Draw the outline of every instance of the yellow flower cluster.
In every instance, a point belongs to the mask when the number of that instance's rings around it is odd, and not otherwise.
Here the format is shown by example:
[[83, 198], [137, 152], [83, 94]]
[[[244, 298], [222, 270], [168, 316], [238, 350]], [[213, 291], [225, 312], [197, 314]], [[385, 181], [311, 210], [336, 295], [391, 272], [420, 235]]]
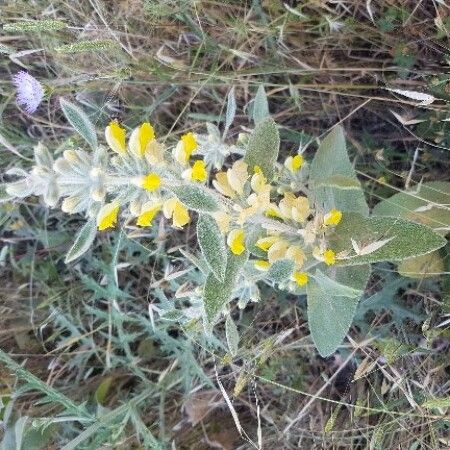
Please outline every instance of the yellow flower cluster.
[[[256, 242], [256, 248], [265, 253], [266, 258], [253, 260], [257, 270], [266, 271], [278, 260], [292, 260], [295, 269], [290, 280], [300, 287], [308, 284], [308, 274], [305, 267], [312, 267], [310, 259], [330, 265], [336, 264], [337, 254], [326, 245], [328, 229], [339, 224], [343, 213], [335, 208], [323, 214], [311, 207], [307, 196], [293, 192], [286, 186], [277, 189], [269, 183], [260, 167], [250, 167], [242, 158], [234, 162], [228, 169], [217, 172], [212, 180], [212, 186], [223, 199], [220, 210], [213, 214], [221, 230], [226, 236], [226, 242], [232, 254], [239, 255], [245, 252], [248, 246], [247, 230], [257, 222], [267, 231]], [[136, 225], [143, 227], [150, 227], [159, 212], [172, 221], [174, 227], [182, 227], [190, 221], [189, 211], [179, 199], [164, 190], [165, 182], [157, 166], [165, 164], [166, 153], [163, 146], [156, 141], [154, 129], [148, 122], [132, 131], [126, 147], [126, 132], [117, 122], [113, 122], [106, 128], [105, 136], [110, 148], [123, 158], [130, 156], [138, 159], [143, 158], [156, 170], [134, 178], [131, 182], [152, 196], [133, 209], [137, 212]], [[199, 158], [191, 160], [199, 145], [194, 134], [190, 132], [181, 136], [171, 154], [176, 167], [181, 167], [178, 176], [187, 183], [202, 183], [206, 189], [210, 176], [205, 160]], [[100, 208], [97, 220], [99, 231], [116, 226], [120, 206], [116, 200]], [[298, 154], [286, 158], [284, 166], [293, 177], [305, 164], [303, 156]]]

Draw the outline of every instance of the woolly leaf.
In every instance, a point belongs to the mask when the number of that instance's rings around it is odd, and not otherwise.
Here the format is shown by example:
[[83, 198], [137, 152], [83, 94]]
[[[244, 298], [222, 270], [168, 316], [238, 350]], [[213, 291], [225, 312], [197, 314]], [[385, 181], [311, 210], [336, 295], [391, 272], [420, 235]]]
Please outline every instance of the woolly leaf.
[[373, 210], [373, 215], [382, 216], [400, 217], [427, 225], [444, 235], [450, 230], [450, 182], [435, 181], [433, 182], [424, 183], [417, 188], [404, 192], [398, 193], [389, 198], [384, 200], [377, 204]]
[[267, 119], [270, 115], [267, 96], [263, 85], [261, 84], [258, 88], [253, 104], [253, 109], [252, 114], [255, 125], [257, 125]]
[[227, 252], [224, 240], [219, 227], [216, 221], [212, 216], [205, 214], [201, 214], [197, 223], [197, 236], [199, 245], [202, 253], [210, 269], [218, 280], [223, 281], [225, 276], [227, 261]]
[[68, 101], [63, 98], [60, 98], [60, 104], [64, 114], [66, 118], [71, 125], [89, 144], [95, 150], [97, 146], [97, 137], [95, 129], [93, 125], [87, 115], [77, 106]]
[[190, 209], [200, 212], [214, 212], [218, 210], [218, 205], [216, 200], [214, 196], [208, 192], [205, 188], [191, 184], [192, 185], [181, 185], [170, 188], [172, 191], [185, 206]]
[[421, 279], [439, 276], [445, 272], [445, 264], [439, 250], [431, 253], [412, 258], [407, 259], [399, 263], [397, 270], [402, 276], [412, 278]]
[[291, 275], [294, 269], [294, 261], [285, 259], [275, 261], [271, 266], [267, 274], [267, 277], [274, 282], [280, 283], [288, 279]]
[[365, 265], [341, 268], [335, 267], [328, 268], [325, 274], [317, 270], [314, 277], [307, 283], [307, 302], [308, 322], [312, 338], [321, 356], [325, 357], [331, 355], [339, 346], [347, 333], [352, 321], [360, 298], [363, 293], [370, 275], [370, 265]]
[[248, 147], [245, 155], [244, 160], [249, 166], [249, 172], [253, 173], [255, 166], [259, 166], [269, 182], [274, 178], [274, 167], [278, 156], [280, 141], [278, 130], [275, 123], [272, 119], [267, 119], [258, 124], [249, 138]]
[[343, 130], [341, 126], [336, 126], [324, 139], [316, 153], [310, 167], [310, 176], [309, 180], [311, 189], [316, 202], [323, 210], [328, 211], [333, 208], [343, 211], [352, 211], [367, 216], [369, 211], [364, 194], [348, 156]]
[[97, 230], [96, 220], [89, 220], [81, 229], [77, 235], [74, 244], [68, 252], [65, 259], [65, 263], [68, 263], [76, 259], [85, 253], [89, 249], [93, 242], [95, 238]]
[[234, 356], [237, 354], [239, 341], [240, 340], [239, 335], [236, 324], [233, 320], [229, 314], [226, 319], [225, 326], [226, 337], [228, 348], [232, 356]]
[[[330, 236], [330, 248], [337, 253], [346, 252], [345, 259], [338, 259], [337, 265], [345, 266], [386, 261], [399, 261], [409, 258], [429, 253], [440, 248], [445, 245], [446, 240], [427, 226], [406, 220], [389, 217], [375, 217], [365, 218], [358, 214], [348, 213], [343, 215], [343, 219], [336, 228], [334, 234]], [[352, 240], [361, 248], [373, 245], [380, 241], [385, 241], [384, 245], [369, 253], [357, 255], [353, 249]]]
[[204, 307], [207, 321], [212, 326], [217, 319], [225, 306], [226, 306], [231, 299], [239, 271], [245, 263], [248, 257], [248, 251], [238, 256], [234, 255], [229, 252], [227, 258], [227, 263], [225, 276], [223, 281], [218, 280], [213, 273], [210, 273], [207, 278], [204, 289]]
[[225, 126], [223, 136], [225, 137], [231, 125], [234, 120], [236, 112], [236, 105], [235, 92], [234, 85], [230, 90], [228, 94], [227, 101], [227, 105], [225, 121]]

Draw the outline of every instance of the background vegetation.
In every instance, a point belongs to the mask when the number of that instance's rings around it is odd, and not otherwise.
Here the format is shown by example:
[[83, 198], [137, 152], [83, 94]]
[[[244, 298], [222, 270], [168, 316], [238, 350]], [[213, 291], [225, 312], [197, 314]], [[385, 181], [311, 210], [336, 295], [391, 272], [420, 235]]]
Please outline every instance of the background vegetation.
[[[21, 204], [1, 204], [0, 266], [2, 281], [0, 292], [0, 407], [4, 449], [193, 448], [449, 449], [450, 406], [449, 317], [450, 303], [449, 258], [440, 269], [442, 276], [415, 280], [397, 275], [394, 265], [377, 265], [348, 339], [333, 358], [321, 359], [313, 348], [305, 322], [305, 300], [265, 289], [262, 302], [234, 312], [241, 336], [241, 353], [234, 360], [226, 354], [224, 331], [219, 328], [216, 338], [199, 341], [187, 322], [179, 325], [177, 311], [199, 275], [179, 252], [195, 250], [195, 229], [175, 235], [164, 220], [148, 232], [128, 235], [121, 230], [100, 235], [92, 252], [75, 265], [64, 265], [64, 255], [83, 219], [47, 210], [34, 198]], [[56, 154], [81, 143], [65, 121], [57, 100], [62, 96], [80, 104], [101, 131], [112, 117], [120, 119], [128, 128], [150, 119], [159, 137], [188, 130], [203, 131], [205, 120], [222, 125], [227, 92], [234, 85], [239, 111], [229, 139], [251, 126], [251, 100], [260, 84], [265, 84], [273, 117], [281, 127], [283, 152], [289, 153], [303, 145], [307, 160], [317, 147], [317, 140], [338, 122], [344, 125], [354, 161], [371, 205], [401, 190], [424, 181], [448, 179], [450, 75], [450, 7], [442, 0], [359, 1], [204, 0], [79, 0], [4, 0], [0, 2], [0, 54], [0, 129], [1, 173], [12, 167], [29, 167], [33, 146], [41, 140]], [[48, 87], [48, 99], [32, 117], [15, 105], [11, 75], [24, 68]], [[431, 105], [422, 106], [385, 88], [425, 92], [438, 98]], [[243, 429], [242, 436], [236, 431], [236, 420]]]

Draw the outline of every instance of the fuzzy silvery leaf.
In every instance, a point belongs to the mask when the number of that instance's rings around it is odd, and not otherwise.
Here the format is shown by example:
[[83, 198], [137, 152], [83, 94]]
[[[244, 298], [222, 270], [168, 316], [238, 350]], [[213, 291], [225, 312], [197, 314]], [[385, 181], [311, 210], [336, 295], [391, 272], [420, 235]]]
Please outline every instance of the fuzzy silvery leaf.
[[204, 307], [207, 321], [210, 326], [217, 320], [221, 312], [231, 299], [231, 298], [240, 269], [242, 268], [248, 258], [248, 252], [245, 252], [238, 256], [229, 252], [227, 258], [227, 265], [224, 279], [222, 282], [216, 278], [212, 272], [208, 276], [204, 288], [203, 301], [204, 299]]
[[227, 251], [223, 237], [219, 227], [215, 219], [211, 216], [207, 214], [200, 214], [197, 224], [197, 235], [198, 241], [202, 254], [211, 270], [216, 277], [220, 282], [224, 280], [227, 262]]
[[188, 185], [181, 185], [170, 188], [180, 201], [188, 208], [200, 212], [212, 213], [218, 210], [218, 204], [215, 197], [204, 188], [193, 184]]
[[41, 143], [39, 143], [34, 149], [34, 157], [37, 165], [43, 166], [49, 169], [53, 169], [53, 158], [50, 153], [48, 149]]
[[328, 179], [323, 181], [316, 185], [318, 187], [326, 187], [335, 188], [343, 190], [361, 190], [361, 185], [358, 179], [346, 176], [340, 174], [336, 174], [329, 177]]
[[[346, 213], [334, 232], [329, 239], [329, 245], [336, 253], [347, 252], [344, 257], [338, 256], [337, 265], [345, 266], [386, 261], [399, 261], [409, 258], [429, 253], [440, 248], [446, 244], [446, 240], [427, 226], [403, 219], [390, 217], [372, 217], [368, 218], [352, 213]], [[361, 249], [370, 246], [375, 250], [369, 253], [357, 255], [353, 250], [352, 239]], [[383, 245], [377, 249], [376, 243], [383, 241]]]
[[71, 125], [88, 143], [93, 149], [97, 149], [97, 137], [95, 129], [92, 123], [86, 114], [79, 107], [68, 101], [63, 98], [60, 98], [60, 104], [64, 114], [66, 118]]
[[68, 263], [76, 259], [81, 256], [89, 249], [93, 242], [96, 236], [97, 228], [96, 220], [91, 219], [81, 228], [76, 237], [73, 245], [68, 252], [65, 259], [65, 262]]
[[255, 125], [259, 124], [269, 117], [270, 115], [267, 96], [263, 85], [261, 84], [258, 88], [253, 104], [253, 109], [252, 114]]
[[273, 179], [275, 164], [278, 157], [280, 142], [279, 132], [275, 123], [272, 119], [267, 119], [258, 124], [250, 136], [246, 153], [245, 152], [244, 161], [248, 164], [249, 172], [253, 173], [255, 166], [259, 167], [269, 182]]
[[55, 207], [58, 201], [60, 196], [59, 193], [59, 188], [55, 178], [53, 178], [48, 181], [43, 192], [43, 196], [45, 204], [46, 204], [50, 207]]
[[327, 268], [325, 274], [317, 270], [307, 285], [307, 303], [308, 323], [313, 341], [322, 357], [330, 356], [338, 348], [348, 331], [353, 319], [359, 300], [363, 293], [370, 275], [370, 264], [350, 267], [335, 267]]
[[443, 235], [447, 234], [450, 229], [450, 182], [435, 181], [422, 184], [414, 189], [407, 191], [398, 193], [378, 203], [373, 210], [373, 215], [380, 216], [384, 216], [399, 217], [427, 225]]
[[28, 176], [27, 178], [6, 184], [6, 193], [13, 197], [24, 198], [29, 196], [33, 193], [35, 186], [31, 179]]
[[274, 282], [279, 283], [288, 280], [294, 270], [294, 261], [286, 259], [281, 259], [283, 260], [278, 260], [273, 263], [270, 267], [269, 271], [267, 273], [267, 278]]
[[229, 314], [226, 319], [225, 326], [226, 338], [229, 351], [232, 356], [236, 355], [238, 351], [239, 339], [240, 341], [238, 330], [236, 324]]
[[[326, 211], [328, 211], [333, 208], [346, 212], [347, 211], [356, 212], [366, 217], [369, 213], [369, 209], [366, 202], [364, 194], [348, 156], [343, 130], [341, 126], [336, 126], [324, 139], [318, 149], [314, 157], [310, 167], [310, 172], [309, 185], [316, 203]], [[354, 184], [350, 190], [349, 185]], [[359, 188], [355, 187], [358, 183]]]
[[418, 279], [429, 278], [440, 276], [446, 272], [444, 260], [439, 251], [404, 260], [399, 263], [397, 269], [398, 273], [405, 277]]
[[227, 105], [225, 121], [225, 126], [223, 136], [223, 138], [225, 138], [230, 127], [235, 117], [237, 106], [236, 108], [235, 90], [234, 85], [230, 90], [227, 97]]

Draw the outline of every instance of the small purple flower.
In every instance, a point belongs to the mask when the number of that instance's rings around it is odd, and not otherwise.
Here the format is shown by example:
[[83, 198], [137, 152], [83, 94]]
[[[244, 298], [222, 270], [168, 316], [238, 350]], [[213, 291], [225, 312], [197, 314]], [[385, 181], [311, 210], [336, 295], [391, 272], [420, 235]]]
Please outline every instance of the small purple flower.
[[19, 71], [13, 78], [13, 82], [17, 89], [17, 103], [24, 106], [27, 113], [31, 114], [36, 111], [44, 96], [44, 89], [40, 82], [27, 72], [25, 71]]

